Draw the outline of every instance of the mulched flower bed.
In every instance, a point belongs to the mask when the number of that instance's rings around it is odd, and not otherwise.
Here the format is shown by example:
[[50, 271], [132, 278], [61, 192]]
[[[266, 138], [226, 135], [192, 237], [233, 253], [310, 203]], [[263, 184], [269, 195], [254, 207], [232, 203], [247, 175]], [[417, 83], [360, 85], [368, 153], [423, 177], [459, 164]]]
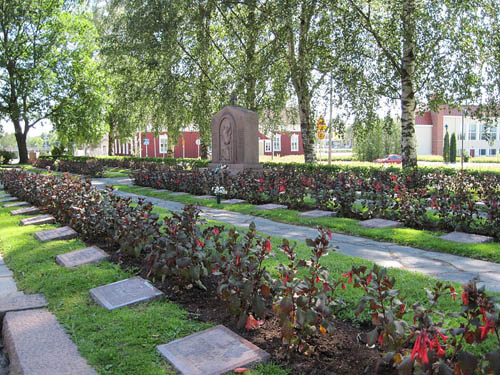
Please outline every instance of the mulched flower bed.
[[[295, 352], [288, 353], [286, 346], [281, 343], [278, 319], [271, 313], [266, 317], [265, 322], [260, 328], [253, 330], [239, 330], [225, 305], [216, 294], [216, 286], [214, 282], [207, 285], [207, 292], [190, 285], [180, 288], [172, 280], [166, 279], [164, 283], [160, 281], [151, 281], [154, 285], [165, 293], [167, 299], [180, 305], [190, 313], [190, 318], [198, 321], [224, 325], [256, 345], [270, 354], [273, 362], [291, 370], [291, 374], [324, 375], [344, 375], [349, 374], [358, 375], [386, 375], [397, 374], [391, 367], [383, 364], [381, 360], [383, 354], [376, 349], [371, 349], [358, 340], [358, 335], [364, 332], [343, 321], [335, 321], [335, 333], [327, 336], [317, 335], [311, 339], [311, 343], [315, 349], [313, 353], [306, 355]], [[113, 254], [110, 259], [125, 269], [139, 269], [139, 275], [146, 279], [146, 272], [140, 260], [132, 257], [122, 256], [108, 248], [107, 252]]]

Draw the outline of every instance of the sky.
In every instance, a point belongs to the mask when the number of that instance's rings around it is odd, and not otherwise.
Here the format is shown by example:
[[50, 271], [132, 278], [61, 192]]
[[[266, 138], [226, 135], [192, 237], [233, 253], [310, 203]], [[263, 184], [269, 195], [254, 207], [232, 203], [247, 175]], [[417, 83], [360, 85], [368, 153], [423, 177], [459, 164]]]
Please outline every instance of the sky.
[[[52, 129], [52, 125], [49, 121], [45, 120], [47, 121], [43, 121], [43, 124], [39, 123], [35, 127], [30, 129], [28, 133], [28, 137], [34, 137], [39, 136], [43, 133], [47, 133], [51, 131]], [[9, 121], [1, 121], [1, 124], [3, 128], [4, 133], [14, 133], [14, 128], [13, 124]]]

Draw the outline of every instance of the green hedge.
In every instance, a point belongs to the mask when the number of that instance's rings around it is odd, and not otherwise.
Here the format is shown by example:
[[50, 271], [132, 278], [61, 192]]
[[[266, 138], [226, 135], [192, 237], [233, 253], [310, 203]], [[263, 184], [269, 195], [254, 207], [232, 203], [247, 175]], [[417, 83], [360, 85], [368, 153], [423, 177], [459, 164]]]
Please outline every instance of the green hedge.
[[191, 159], [181, 158], [156, 158], [152, 157], [144, 158], [128, 156], [98, 156], [94, 157], [90, 156], [62, 156], [58, 157], [48, 156], [41, 156], [40, 159], [55, 159], [81, 162], [91, 160], [96, 160], [101, 162], [108, 167], [114, 167], [133, 168], [136, 163], [155, 163], [167, 165], [182, 165], [194, 168], [200, 168], [207, 167], [210, 160]]

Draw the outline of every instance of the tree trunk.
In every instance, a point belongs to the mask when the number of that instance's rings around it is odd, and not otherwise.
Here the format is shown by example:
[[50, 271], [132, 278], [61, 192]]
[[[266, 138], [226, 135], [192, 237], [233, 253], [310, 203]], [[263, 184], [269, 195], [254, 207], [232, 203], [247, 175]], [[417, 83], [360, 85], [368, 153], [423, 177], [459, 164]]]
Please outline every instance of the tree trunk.
[[414, 81], [415, 64], [416, 32], [415, 16], [416, 10], [415, 0], [404, 0], [403, 5], [402, 22], [404, 26], [403, 47], [403, 55], [401, 73], [402, 94], [401, 103], [401, 112], [402, 136], [401, 140], [402, 162], [403, 168], [412, 167], [417, 167], [417, 158], [415, 136], [415, 111], [416, 107]]
[[314, 146], [315, 142], [315, 137], [314, 126], [312, 125], [311, 116], [310, 97], [307, 95], [302, 95], [297, 89], [297, 94], [299, 109], [299, 115], [302, 138], [303, 147], [305, 160], [306, 163], [313, 163], [316, 159], [316, 155]]
[[255, 13], [256, 5], [256, 0], [250, 0], [247, 5], [249, 9], [249, 13], [247, 19], [247, 36], [245, 52], [246, 58], [245, 85], [246, 93], [246, 97], [245, 99], [247, 108], [253, 111], [257, 111], [256, 94], [256, 78], [255, 69], [257, 34], [258, 32], [256, 24], [256, 17]]
[[[18, 132], [16, 129], [16, 131], [15, 135], [18, 147], [19, 155], [19, 163], [22, 164], [26, 164], [28, 161], [28, 153], [26, 139], [26, 133]], [[16, 128], [17, 129], [17, 126], [15, 126]]]

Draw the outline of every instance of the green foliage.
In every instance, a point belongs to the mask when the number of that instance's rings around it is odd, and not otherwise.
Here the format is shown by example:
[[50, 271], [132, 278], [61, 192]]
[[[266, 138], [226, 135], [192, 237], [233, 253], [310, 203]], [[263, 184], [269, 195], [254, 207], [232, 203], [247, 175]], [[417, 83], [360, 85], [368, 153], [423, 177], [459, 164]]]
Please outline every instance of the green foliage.
[[0, 150], [0, 156], [1, 160], [0, 164], [7, 164], [15, 157], [14, 153], [4, 150]]
[[451, 136], [449, 154], [449, 159], [450, 163], [456, 163], [457, 153], [457, 145], [456, 134], [453, 132]]
[[0, 13], [0, 22], [4, 34], [10, 36], [1, 39], [0, 58], [0, 118], [6, 118], [13, 124], [17, 138], [21, 164], [27, 161], [26, 137], [29, 130], [45, 119], [50, 120], [62, 138], [77, 143], [99, 139], [103, 135], [102, 108], [103, 97], [102, 74], [96, 68], [94, 57], [96, 50], [96, 33], [88, 15], [81, 11], [78, 5], [66, 4], [62, 1], [32, 1], [12, 0], [5, 4]]
[[447, 130], [444, 137], [443, 152], [443, 158], [445, 163], [451, 162], [450, 161], [450, 145], [449, 134]]
[[375, 118], [364, 120], [356, 121], [353, 126], [354, 130], [354, 144], [353, 151], [357, 156], [358, 160], [365, 161], [372, 161], [392, 153], [401, 154], [401, 128], [400, 124], [389, 117], [384, 118], [386, 119]]

